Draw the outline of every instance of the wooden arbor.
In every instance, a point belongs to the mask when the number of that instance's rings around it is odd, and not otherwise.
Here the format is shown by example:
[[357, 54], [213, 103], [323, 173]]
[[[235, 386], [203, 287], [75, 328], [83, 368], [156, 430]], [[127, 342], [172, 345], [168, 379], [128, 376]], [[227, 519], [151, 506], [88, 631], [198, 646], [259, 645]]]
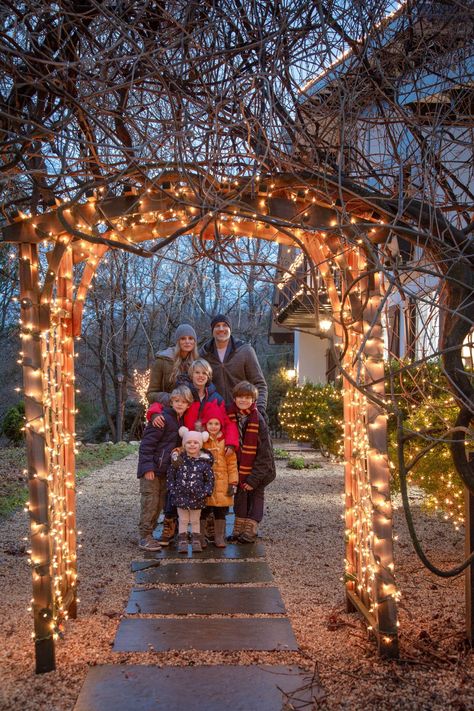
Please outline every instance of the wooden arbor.
[[[386, 443], [386, 418], [383, 411], [383, 349], [379, 304], [381, 298], [379, 276], [373, 268], [371, 244], [385, 236], [384, 212], [348, 195], [351, 220], [338, 208], [340, 193], [313, 179], [298, 180], [292, 175], [264, 176], [252, 183], [235, 181], [214, 186], [211, 206], [198, 197], [199, 176], [183, 178], [180, 174], [166, 174], [140, 193], [130, 190], [120, 197], [102, 198], [100, 192], [88, 195], [86, 201], [60, 205], [35, 217], [22, 216], [2, 230], [2, 241], [18, 245], [20, 264], [21, 331], [28, 465], [34, 628], [37, 673], [55, 669], [55, 641], [65, 620], [76, 615], [77, 592], [74, 453], [75, 422], [74, 387], [74, 337], [80, 336], [82, 311], [87, 292], [102, 256], [110, 249], [125, 249], [150, 257], [153, 251], [141, 250], [137, 244], [152, 239], [172, 239], [184, 233], [206, 239], [248, 236], [303, 248], [324, 277], [332, 305], [336, 334], [344, 337], [345, 500], [346, 542], [345, 581], [348, 609], [362, 612], [384, 656], [398, 655], [396, 599], [397, 593], [393, 572], [392, 523]], [[330, 265], [335, 263], [341, 272], [342, 294], [336, 290]], [[38, 244], [45, 241], [47, 263], [40, 263]]]

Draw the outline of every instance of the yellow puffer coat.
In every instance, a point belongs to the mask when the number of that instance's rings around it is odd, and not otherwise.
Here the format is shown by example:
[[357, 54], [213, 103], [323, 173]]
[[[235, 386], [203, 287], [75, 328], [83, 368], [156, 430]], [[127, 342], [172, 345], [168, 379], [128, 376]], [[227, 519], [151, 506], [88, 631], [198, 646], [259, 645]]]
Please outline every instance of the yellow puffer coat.
[[204, 445], [204, 448], [211, 451], [214, 457], [214, 462], [213, 469], [215, 480], [213, 494], [206, 499], [206, 506], [229, 506], [233, 504], [233, 496], [228, 496], [227, 492], [229, 485], [238, 485], [238, 477], [237, 460], [235, 452], [225, 455], [225, 440], [220, 432], [216, 439], [212, 435]]

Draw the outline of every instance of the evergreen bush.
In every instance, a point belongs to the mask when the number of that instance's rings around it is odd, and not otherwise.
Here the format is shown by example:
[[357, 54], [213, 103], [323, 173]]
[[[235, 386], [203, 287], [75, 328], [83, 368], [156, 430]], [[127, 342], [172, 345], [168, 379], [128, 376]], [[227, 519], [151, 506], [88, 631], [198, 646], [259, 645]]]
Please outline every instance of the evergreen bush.
[[340, 389], [332, 385], [306, 383], [302, 386], [293, 386], [288, 389], [280, 407], [279, 418], [282, 426], [292, 440], [304, 442], [309, 442], [325, 455], [338, 455], [342, 436], [343, 412], [342, 395]]
[[[441, 512], [445, 520], [451, 520], [457, 530], [464, 521], [464, 486], [454, 466], [449, 447], [449, 429], [454, 426], [458, 409], [449, 389], [439, 361], [432, 361], [397, 375], [391, 372], [397, 404], [404, 411], [404, 428], [406, 434], [413, 433], [404, 446], [405, 461], [408, 465], [416, 456], [433, 442], [434, 446], [419, 459], [408, 474], [408, 482], [420, 488], [424, 494], [424, 504], [427, 509]], [[389, 456], [392, 473], [392, 486], [395, 491], [399, 489], [398, 455], [395, 418], [389, 416], [388, 427], [388, 438]]]
[[[444, 518], [452, 521], [457, 530], [464, 521], [464, 486], [453, 464], [449, 448], [448, 431], [454, 425], [458, 409], [449, 389], [439, 361], [434, 360], [415, 367], [407, 363], [386, 364], [387, 392], [391, 391], [404, 415], [404, 429], [414, 433], [405, 446], [405, 460], [407, 464], [432, 441], [437, 440], [433, 448], [424, 454], [411, 470], [408, 476], [409, 483], [420, 488], [424, 494], [424, 504], [427, 509], [441, 512]], [[342, 433], [342, 398], [340, 390], [331, 385], [307, 385], [290, 387], [281, 405], [279, 415], [282, 426], [292, 440], [309, 442], [324, 453], [338, 454]], [[399, 491], [398, 459], [395, 417], [388, 416], [388, 445], [390, 465], [392, 473], [392, 490]]]
[[303, 457], [294, 457], [290, 459], [289, 459], [287, 463], [287, 467], [292, 469], [299, 470], [306, 468], [305, 461]]
[[25, 434], [24, 430], [25, 424], [25, 411], [24, 402], [20, 401], [9, 409], [6, 413], [3, 419], [0, 431], [13, 445], [18, 446], [23, 442]]
[[281, 432], [282, 426], [279, 417], [279, 412], [282, 400], [283, 400], [288, 389], [289, 383], [285, 368], [281, 368], [269, 375], [268, 382], [268, 386], [269, 396], [266, 410], [269, 422], [270, 429], [274, 436], [281, 436]]

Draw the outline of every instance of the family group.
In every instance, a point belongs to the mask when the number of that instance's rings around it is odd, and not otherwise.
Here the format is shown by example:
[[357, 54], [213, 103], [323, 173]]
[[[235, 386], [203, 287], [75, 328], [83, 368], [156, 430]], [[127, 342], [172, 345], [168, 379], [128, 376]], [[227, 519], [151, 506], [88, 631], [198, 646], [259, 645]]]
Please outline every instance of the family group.
[[[233, 504], [235, 517], [232, 533], [228, 539], [242, 543], [254, 543], [264, 511], [264, 489], [276, 477], [273, 453], [266, 417], [267, 385], [255, 352], [251, 345], [233, 337], [230, 319], [226, 314], [218, 314], [211, 321], [212, 336], [198, 352], [196, 332], [190, 324], [182, 324], [176, 329], [174, 345], [159, 353], [151, 370], [147, 394], [148, 400], [147, 423], [140, 446], [137, 476], [140, 486], [139, 547], [146, 551], [157, 551], [173, 542], [177, 531], [178, 553], [188, 553], [188, 527], [191, 527], [192, 552], [200, 552], [209, 543], [209, 522], [213, 522], [213, 538], [215, 547], [225, 547], [226, 515]], [[162, 510], [164, 514], [163, 530], [159, 540], [153, 534]]]

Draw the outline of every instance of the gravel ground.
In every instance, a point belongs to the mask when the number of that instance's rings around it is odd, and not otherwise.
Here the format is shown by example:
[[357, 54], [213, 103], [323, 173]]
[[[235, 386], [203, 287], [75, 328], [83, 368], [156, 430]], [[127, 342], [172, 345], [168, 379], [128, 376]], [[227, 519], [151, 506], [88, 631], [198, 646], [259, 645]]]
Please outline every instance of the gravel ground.
[[[78, 500], [78, 523], [83, 544], [79, 560], [80, 598], [79, 619], [68, 622], [65, 638], [57, 644], [57, 671], [43, 675], [34, 675], [31, 617], [27, 610], [30, 594], [30, 573], [25, 554], [26, 517], [22, 511], [0, 525], [1, 555], [0, 593], [2, 602], [0, 633], [2, 639], [0, 679], [0, 709], [28, 711], [43, 706], [50, 711], [72, 711], [89, 665], [124, 662], [164, 665], [186, 665], [190, 663], [295, 663], [317, 673], [319, 709], [474, 709], [474, 669], [472, 653], [463, 640], [464, 616], [464, 579], [442, 580], [427, 573], [412, 551], [401, 510], [396, 512], [396, 575], [403, 596], [400, 606], [400, 662], [381, 662], [359, 616], [345, 613], [341, 576], [343, 570], [342, 467], [332, 464], [302, 471], [290, 470], [280, 463], [277, 479], [267, 491], [267, 515], [261, 530], [268, 561], [281, 592], [301, 649], [300, 653], [213, 653], [203, 652], [127, 654], [111, 653], [111, 646], [133, 582], [129, 561], [137, 557], [136, 538], [138, 499], [135, 477], [136, 455], [132, 455], [89, 476], [80, 485], [82, 493]], [[446, 523], [416, 509], [416, 520], [423, 541], [435, 562], [447, 567], [462, 557], [463, 539]]]

